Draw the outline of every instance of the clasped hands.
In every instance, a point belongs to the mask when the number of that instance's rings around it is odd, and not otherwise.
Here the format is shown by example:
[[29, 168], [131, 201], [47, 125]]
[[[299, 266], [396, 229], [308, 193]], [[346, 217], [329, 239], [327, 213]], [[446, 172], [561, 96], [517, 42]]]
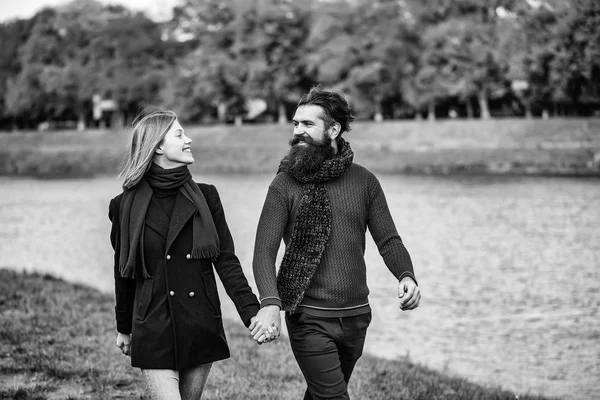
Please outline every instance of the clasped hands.
[[280, 336], [281, 328], [281, 324], [280, 307], [275, 305], [267, 305], [260, 309], [256, 316], [252, 317], [250, 326], [248, 328], [253, 338], [259, 345], [276, 340]]

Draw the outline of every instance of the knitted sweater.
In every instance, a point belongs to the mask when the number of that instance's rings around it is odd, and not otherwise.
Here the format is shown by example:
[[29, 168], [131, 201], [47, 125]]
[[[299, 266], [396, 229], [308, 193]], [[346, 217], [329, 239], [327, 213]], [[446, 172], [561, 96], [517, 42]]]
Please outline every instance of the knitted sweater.
[[[300, 304], [297, 311], [319, 316], [334, 317], [357, 315], [369, 312], [366, 266], [364, 258], [366, 229], [368, 228], [387, 267], [398, 280], [408, 276], [416, 281], [410, 256], [397, 232], [382, 189], [378, 180], [369, 170], [353, 163], [340, 178], [326, 183], [332, 211], [332, 231], [321, 260]], [[276, 258], [282, 237], [287, 246], [292, 233], [299, 204], [302, 194], [302, 185], [287, 173], [283, 172], [276, 175], [269, 188], [257, 229], [253, 263], [253, 271], [261, 299], [261, 305], [281, 305], [276, 282]]]

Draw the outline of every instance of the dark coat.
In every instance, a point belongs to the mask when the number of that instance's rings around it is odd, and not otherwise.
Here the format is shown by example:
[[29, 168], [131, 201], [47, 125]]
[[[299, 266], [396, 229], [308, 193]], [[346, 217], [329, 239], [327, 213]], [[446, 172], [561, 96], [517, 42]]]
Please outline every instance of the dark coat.
[[192, 246], [192, 219], [197, 207], [182, 194], [178, 192], [170, 221], [153, 196], [149, 205], [142, 238], [143, 248], [138, 250], [138, 259], [142, 256], [151, 278], [145, 279], [139, 273], [137, 279], [122, 278], [119, 271], [119, 247], [120, 239], [119, 210], [122, 193], [110, 201], [109, 216], [112, 222], [111, 240], [115, 253], [115, 284], [116, 304], [115, 309], [118, 333], [132, 334], [131, 355], [132, 366], [147, 369], [169, 369], [178, 370], [227, 358], [230, 356], [222, 322], [221, 312], [214, 271], [216, 270], [229, 296], [233, 301], [244, 324], [248, 327], [251, 318], [259, 311], [259, 304], [249, 285], [234, 251], [234, 243], [227, 225], [218, 192], [213, 185], [198, 184], [209, 206], [220, 239], [220, 255], [214, 264], [208, 259], [189, 259]]

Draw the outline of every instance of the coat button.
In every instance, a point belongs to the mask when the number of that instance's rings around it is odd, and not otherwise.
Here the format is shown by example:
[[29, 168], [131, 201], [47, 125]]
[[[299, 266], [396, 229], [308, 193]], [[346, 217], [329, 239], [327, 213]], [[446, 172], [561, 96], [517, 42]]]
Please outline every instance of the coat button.
[[191, 259], [191, 255], [189, 254], [187, 254], [186, 257], [186, 259], [189, 259], [187, 260]]
[[194, 297], [195, 295], [195, 293], [194, 292], [190, 292], [189, 295], [189, 297]]
[[170, 254], [169, 256], [168, 254], [166, 257], [167, 260], [170, 260], [171, 258]]
[[174, 291], [170, 291], [169, 294], [170, 296], [174, 296], [175, 294], [175, 292]]

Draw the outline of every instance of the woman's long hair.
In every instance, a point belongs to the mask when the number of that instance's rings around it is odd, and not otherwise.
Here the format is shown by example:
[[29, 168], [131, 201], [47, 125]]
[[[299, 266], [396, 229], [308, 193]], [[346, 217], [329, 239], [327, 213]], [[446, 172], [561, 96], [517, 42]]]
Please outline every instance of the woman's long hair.
[[174, 122], [177, 118], [176, 114], [172, 111], [162, 108], [154, 106], [144, 106], [133, 122], [133, 128], [130, 142], [126, 150], [127, 154], [122, 170], [118, 177], [123, 179], [122, 190], [127, 190], [133, 188], [142, 178], [150, 168], [155, 152]]

